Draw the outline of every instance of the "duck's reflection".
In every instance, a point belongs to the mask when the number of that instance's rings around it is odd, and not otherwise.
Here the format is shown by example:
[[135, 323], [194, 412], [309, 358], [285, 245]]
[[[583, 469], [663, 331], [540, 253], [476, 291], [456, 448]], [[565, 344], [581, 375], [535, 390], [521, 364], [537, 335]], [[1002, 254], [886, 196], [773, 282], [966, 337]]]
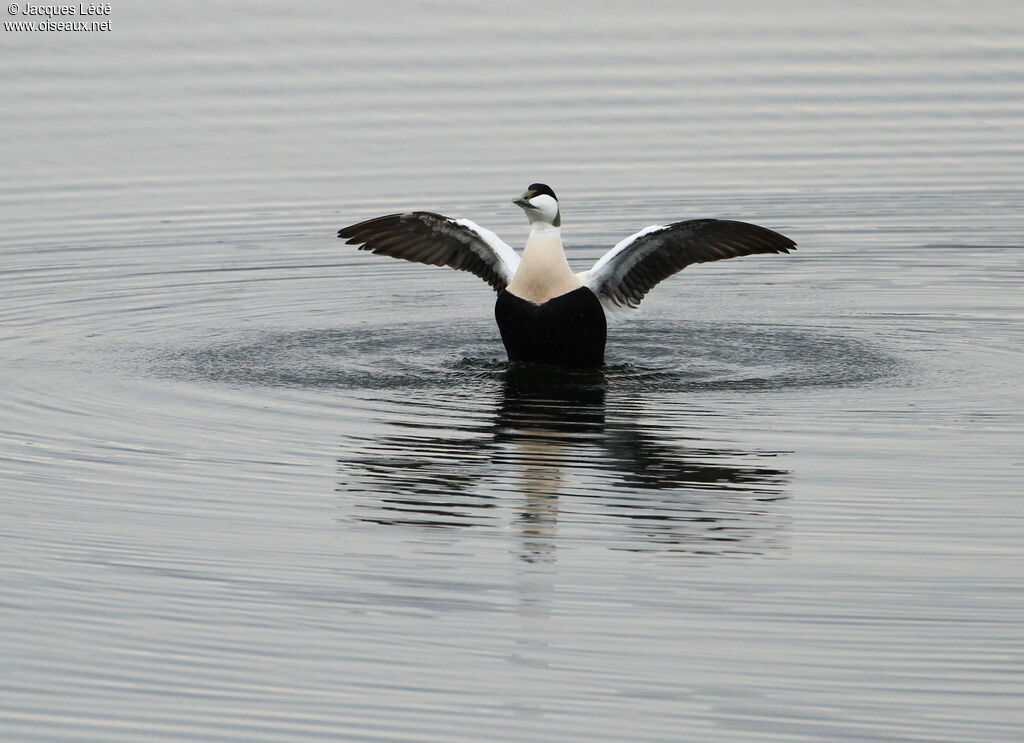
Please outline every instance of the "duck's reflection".
[[513, 524], [520, 544], [519, 555], [526, 561], [552, 560], [559, 539], [598, 537], [612, 548], [673, 550], [691, 553], [761, 554], [775, 546], [782, 517], [775, 503], [784, 498], [789, 472], [764, 464], [774, 454], [700, 445], [699, 437], [681, 438], [681, 434], [711, 413], [674, 407], [671, 423], [644, 400], [617, 400], [610, 410], [605, 401], [608, 386], [602, 373], [563, 373], [511, 366], [504, 374], [495, 405], [488, 412], [470, 411], [457, 422], [416, 419], [396, 424], [401, 432], [359, 441], [352, 454], [339, 459], [342, 491], [357, 495], [355, 517], [380, 524], [507, 529]]

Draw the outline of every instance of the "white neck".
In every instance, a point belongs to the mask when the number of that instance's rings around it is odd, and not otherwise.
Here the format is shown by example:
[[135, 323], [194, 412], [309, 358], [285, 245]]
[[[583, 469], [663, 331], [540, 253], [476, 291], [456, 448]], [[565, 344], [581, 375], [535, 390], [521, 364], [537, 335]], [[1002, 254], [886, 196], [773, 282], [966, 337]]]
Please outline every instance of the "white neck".
[[520, 264], [513, 279], [507, 287], [508, 291], [516, 296], [536, 304], [540, 304], [583, 285], [581, 280], [573, 273], [567, 261], [560, 236], [560, 228], [545, 221], [532, 222], [530, 234], [525, 246]]
[[561, 245], [560, 238], [560, 228], [545, 220], [538, 220], [531, 223], [530, 237], [528, 238], [527, 247], [530, 239], [537, 235], [554, 235], [558, 237], [559, 245]]

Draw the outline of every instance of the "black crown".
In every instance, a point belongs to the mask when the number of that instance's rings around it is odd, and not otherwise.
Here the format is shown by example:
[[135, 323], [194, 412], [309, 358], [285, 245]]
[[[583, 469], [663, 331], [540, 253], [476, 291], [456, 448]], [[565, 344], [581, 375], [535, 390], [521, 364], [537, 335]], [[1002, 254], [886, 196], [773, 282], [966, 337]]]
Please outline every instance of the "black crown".
[[528, 191], [532, 191], [536, 195], [543, 195], [541, 194], [549, 195], [557, 201], [557, 197], [552, 189], [548, 185], [541, 183], [533, 183], [528, 187]]

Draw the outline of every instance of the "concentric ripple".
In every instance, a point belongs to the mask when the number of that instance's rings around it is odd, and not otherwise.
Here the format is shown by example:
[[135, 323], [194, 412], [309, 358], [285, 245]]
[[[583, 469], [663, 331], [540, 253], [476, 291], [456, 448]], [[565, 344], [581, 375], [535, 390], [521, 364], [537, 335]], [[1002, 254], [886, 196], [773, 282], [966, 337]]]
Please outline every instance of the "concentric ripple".
[[[466, 390], [491, 387], [503, 379], [508, 367], [493, 323], [480, 321], [468, 324], [414, 323], [399, 325], [256, 333], [207, 345], [158, 351], [151, 358], [154, 374], [231, 384], [350, 390]], [[861, 385], [894, 378], [900, 365], [895, 358], [863, 342], [817, 329], [726, 323], [709, 323], [669, 326], [652, 322], [637, 322], [610, 334], [608, 363], [601, 373], [609, 388], [628, 393], [710, 392], [726, 390], [766, 392], [805, 388]]]

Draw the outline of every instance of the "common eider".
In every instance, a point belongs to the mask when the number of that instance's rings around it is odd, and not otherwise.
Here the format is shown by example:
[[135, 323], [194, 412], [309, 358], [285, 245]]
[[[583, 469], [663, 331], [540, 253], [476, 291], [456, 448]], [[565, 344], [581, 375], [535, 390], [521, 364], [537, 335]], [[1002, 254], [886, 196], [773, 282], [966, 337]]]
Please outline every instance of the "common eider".
[[539, 363], [576, 369], [600, 367], [604, 362], [607, 327], [606, 312], [636, 308], [647, 293], [660, 282], [691, 264], [761, 253], [787, 253], [796, 247], [791, 239], [758, 225], [729, 220], [694, 219], [647, 227], [617, 243], [587, 271], [574, 274], [567, 261], [560, 234], [561, 218], [558, 200], [550, 186], [534, 182], [514, 203], [523, 209], [532, 227], [521, 257], [497, 235], [466, 219], [453, 219], [432, 212], [416, 211], [378, 217], [338, 230], [338, 237], [373, 253], [471, 272], [485, 281], [498, 293], [494, 315], [510, 361]]

